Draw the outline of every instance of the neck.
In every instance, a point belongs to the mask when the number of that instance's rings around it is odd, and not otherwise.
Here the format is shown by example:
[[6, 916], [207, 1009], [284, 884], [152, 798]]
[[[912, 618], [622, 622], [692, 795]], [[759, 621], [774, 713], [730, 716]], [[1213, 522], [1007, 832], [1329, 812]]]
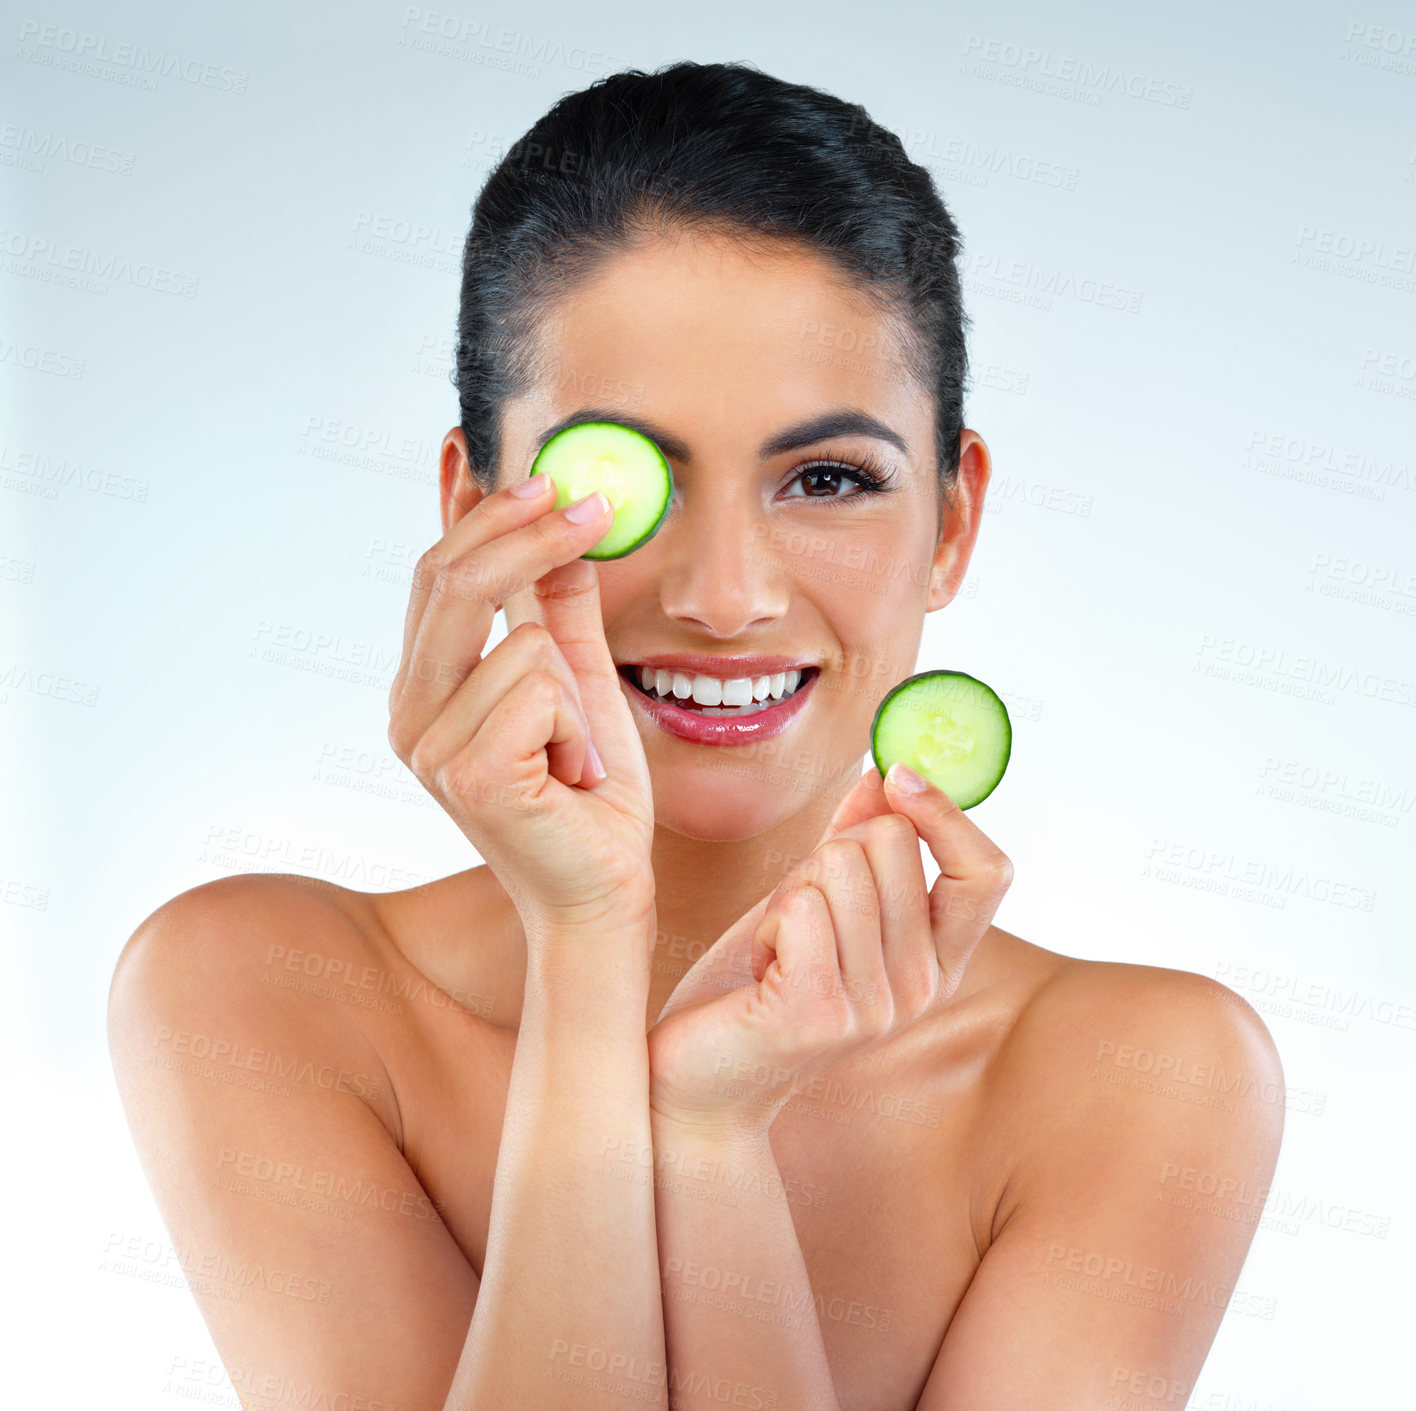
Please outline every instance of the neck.
[[655, 882], [657, 935], [646, 1011], [651, 1025], [681, 978], [721, 935], [777, 885], [781, 878], [815, 849], [840, 800], [854, 783], [851, 778], [831, 796], [813, 802], [773, 828], [743, 840], [705, 842], [656, 825], [652, 854]]
[[[856, 781], [848, 779], [777, 826], [747, 839], [726, 842], [700, 840], [657, 826], [650, 856], [656, 880], [656, 941], [646, 1006], [646, 1028], [653, 1024], [680, 979], [720, 936], [816, 847], [839, 802]], [[447, 991], [497, 995], [496, 1023], [515, 1027], [525, 980], [524, 936], [516, 909], [485, 863], [435, 883], [369, 898], [384, 933], [414, 966]], [[479, 945], [469, 945], [469, 913], [481, 917], [475, 932]]]

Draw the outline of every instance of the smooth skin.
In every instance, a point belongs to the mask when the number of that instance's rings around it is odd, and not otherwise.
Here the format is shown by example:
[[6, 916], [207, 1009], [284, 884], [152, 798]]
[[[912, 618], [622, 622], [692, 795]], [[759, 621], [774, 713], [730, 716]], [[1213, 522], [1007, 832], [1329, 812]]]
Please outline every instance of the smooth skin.
[[[1013, 875], [1006, 853], [938, 789], [902, 794], [862, 767], [874, 705], [915, 667], [924, 615], [950, 603], [968, 570], [992, 464], [984, 441], [965, 430], [954, 504], [944, 513], [933, 470], [931, 398], [907, 376], [895, 328], [807, 251], [703, 235], [649, 239], [611, 259], [546, 320], [542, 383], [507, 407], [495, 490], [476, 485], [458, 428], [441, 447], [442, 538], [419, 560], [390, 705], [390, 744], [489, 864], [402, 892], [367, 894], [291, 876], [239, 876], [199, 885], [157, 908], [124, 946], [110, 993], [110, 1048], [133, 1134], [165, 1221], [244, 1406], [266, 1405], [287, 1378], [378, 1410], [729, 1405], [852, 1411], [1183, 1407], [1238, 1280], [1282, 1141], [1285, 1083], [1272, 1036], [1243, 998], [1207, 977], [1169, 968], [1069, 959], [991, 924]], [[605, 529], [511, 494], [545, 429], [579, 412], [652, 421], [675, 472], [675, 499], [657, 535], [634, 555], [595, 565], [578, 557]], [[692, 745], [650, 724], [614, 664], [671, 651], [784, 652], [823, 666], [804, 712], [775, 743], [727, 748]], [[841, 407], [868, 412], [910, 448], [852, 434], [762, 455], [770, 437]], [[864, 493], [808, 464], [869, 449], [898, 473], [888, 494]], [[1187, 1203], [1183, 1172], [1218, 1174], [1228, 1195]], [[485, 650], [498, 608], [509, 632]], [[940, 870], [927, 887], [921, 844]]]

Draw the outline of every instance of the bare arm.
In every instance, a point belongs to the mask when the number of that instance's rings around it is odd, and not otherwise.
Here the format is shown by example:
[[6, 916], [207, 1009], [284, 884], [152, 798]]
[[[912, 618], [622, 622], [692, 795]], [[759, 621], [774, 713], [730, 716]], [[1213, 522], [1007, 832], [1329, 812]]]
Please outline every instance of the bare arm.
[[[521, 1405], [550, 1408], [623, 1407], [624, 1396], [594, 1387], [590, 1346], [622, 1353], [636, 1378], [662, 1378], [663, 1348], [651, 1185], [604, 1179], [595, 1169], [606, 1142], [648, 1142], [644, 999], [626, 976], [643, 968], [640, 937], [594, 936], [594, 967], [563, 965], [530, 981], [494, 1186], [485, 1276], [481, 1284], [375, 1108], [388, 1094], [388, 1073], [351, 1011], [260, 983], [261, 959], [271, 942], [310, 944], [357, 967], [371, 958], [342, 912], [307, 888], [272, 878], [239, 877], [193, 889], [158, 910], [134, 935], [120, 958], [110, 993], [110, 1049], [129, 1122], [159, 1208], [208, 1327], [245, 1407], [262, 1411], [293, 1385], [379, 1411], [468, 1411]], [[559, 1367], [585, 1381], [556, 1379]], [[634, 1402], [654, 1407], [656, 1392]]]
[[[1057, 1019], [1020, 1047], [1020, 1071], [1036, 1095], [1025, 1152], [1010, 1181], [996, 1232], [953, 1319], [916, 1411], [998, 1406], [1125, 1407], [1176, 1411], [1186, 1405], [1241, 1274], [1280, 1150], [1286, 1089], [1280, 1057], [1261, 1019], [1240, 997], [1203, 975], [1121, 966], [1101, 1000], [1077, 983], [1056, 997]], [[1214, 1189], [1211, 1199], [1188, 1194], [1197, 1183]]]
[[[792, 1218], [789, 1198], [765, 1129], [734, 1134], [697, 1128], [655, 1116], [653, 1122], [659, 1176], [657, 1195], [664, 1313], [674, 1411], [705, 1411], [727, 1404], [797, 1411], [840, 1411], [808, 1274]], [[732, 1290], [755, 1302], [753, 1311], [764, 1316], [743, 1316]], [[705, 1297], [700, 1272], [711, 1270], [710, 1282], [723, 1296]], [[712, 1376], [693, 1376], [692, 1368], [713, 1368]], [[710, 1197], [728, 1192], [731, 1203]], [[765, 1303], [760, 1297], [764, 1288], [773, 1291]]]
[[634, 1154], [649, 1151], [648, 1062], [643, 1016], [647, 997], [646, 942], [642, 936], [555, 934], [532, 956], [494, 1183], [490, 1234], [477, 1313], [447, 1404], [447, 1411], [510, 1407], [575, 1408], [666, 1406], [664, 1341], [652, 1180]]

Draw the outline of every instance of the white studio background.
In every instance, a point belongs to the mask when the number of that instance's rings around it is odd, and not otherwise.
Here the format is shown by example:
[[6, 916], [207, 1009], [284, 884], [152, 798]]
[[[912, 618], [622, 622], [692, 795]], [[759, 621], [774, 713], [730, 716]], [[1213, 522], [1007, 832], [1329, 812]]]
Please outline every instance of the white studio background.
[[132, 1148], [106, 1054], [105, 1002], [115, 957], [136, 924], [175, 893], [234, 871], [297, 871], [378, 892], [449, 874], [480, 860], [387, 748], [386, 709], [414, 559], [439, 536], [435, 454], [457, 411], [449, 380], [462, 239], [482, 176], [552, 101], [614, 69], [734, 58], [860, 102], [932, 169], [964, 235], [973, 376], [967, 414], [996, 456], [987, 517], [962, 597], [929, 619], [919, 666], [958, 666], [999, 687], [1016, 724], [1010, 773], [976, 818], [1017, 864], [999, 923], [1050, 950], [1197, 971], [1228, 983], [1266, 1018], [1287, 1070], [1285, 1145], [1251, 1252], [1190, 1408], [1367, 1406], [1409, 1384], [1411, 1083], [1416, 1041], [1412, 861], [1416, 830], [1416, 13], [1392, 1], [1183, 6], [903, 3], [537, 5], [247, 4], [239, 9], [63, 0], [5, 7], [0, 148], [0, 387], [0, 687], [5, 1037], [9, 1050], [11, 1286], [29, 1313], [6, 1381], [14, 1404], [173, 1408], [197, 1396], [236, 1406]]

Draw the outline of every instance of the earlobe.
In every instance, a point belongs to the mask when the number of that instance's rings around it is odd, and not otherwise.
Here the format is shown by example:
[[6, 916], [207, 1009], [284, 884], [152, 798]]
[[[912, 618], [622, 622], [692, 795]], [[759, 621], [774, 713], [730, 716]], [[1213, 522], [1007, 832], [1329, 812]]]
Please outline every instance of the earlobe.
[[936, 561], [931, 570], [930, 583], [925, 609], [926, 613], [936, 611], [948, 605], [953, 600], [955, 593], [949, 589], [948, 582], [949, 574], [945, 567]]

